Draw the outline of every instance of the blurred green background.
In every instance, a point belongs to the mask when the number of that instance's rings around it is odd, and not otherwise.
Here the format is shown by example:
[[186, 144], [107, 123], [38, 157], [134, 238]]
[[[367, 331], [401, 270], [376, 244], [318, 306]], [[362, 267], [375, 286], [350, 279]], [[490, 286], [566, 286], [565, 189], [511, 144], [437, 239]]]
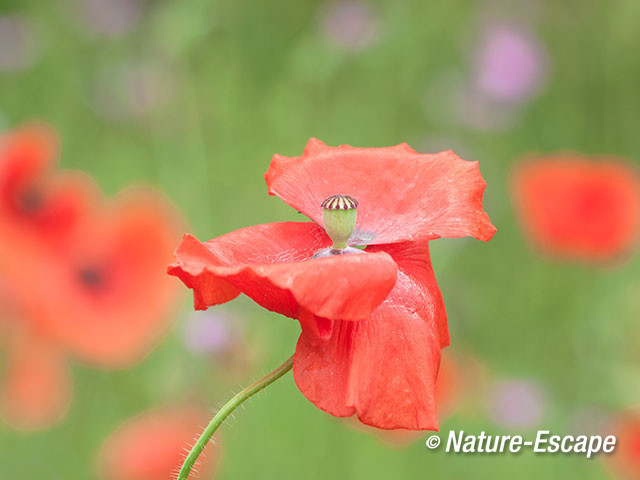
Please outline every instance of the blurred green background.
[[[3, 130], [37, 118], [55, 126], [62, 140], [62, 167], [88, 171], [110, 195], [132, 183], [155, 183], [184, 213], [192, 233], [204, 240], [247, 225], [302, 218], [280, 200], [267, 196], [263, 178], [272, 154], [299, 155], [311, 135], [331, 145], [384, 146], [406, 141], [421, 152], [452, 148], [467, 160], [478, 160], [488, 185], [484, 204], [499, 232], [488, 244], [467, 239], [433, 241], [432, 258], [449, 316], [453, 350], [473, 356], [493, 380], [480, 392], [468, 392], [464, 405], [440, 425], [444, 435], [451, 429], [525, 435], [542, 427], [565, 435], [602, 413], [640, 403], [639, 364], [640, 263], [637, 257], [607, 269], [550, 262], [534, 254], [518, 228], [507, 190], [510, 167], [523, 153], [568, 150], [640, 159], [640, 63], [638, 59], [640, 4], [637, 0], [439, 1], [351, 2], [276, 0], [266, 2], [188, 0], [183, 2], [118, 0], [1, 1], [0, 9], [0, 126]], [[0, 427], [0, 479], [94, 479], [96, 453], [105, 437], [124, 419], [158, 405], [197, 397], [214, 409], [239, 388], [281, 362], [294, 350], [298, 323], [265, 311], [243, 298], [221, 309], [241, 321], [245, 351], [223, 360], [189, 349], [183, 338], [192, 303], [185, 290], [184, 306], [166, 340], [135, 368], [106, 373], [74, 365], [75, 398], [68, 418], [46, 432], [24, 434]], [[299, 393], [290, 375], [251, 401], [222, 430], [223, 457], [216, 478], [382, 479], [387, 478], [609, 478], [605, 463], [576, 456], [544, 455], [449, 455], [424, 448], [428, 433], [394, 449], [374, 436], [356, 430], [316, 409]], [[494, 383], [525, 382], [537, 395], [535, 418], [510, 429], [491, 406]], [[530, 55], [529, 61], [515, 66], [505, 84], [487, 85], [480, 81], [483, 48], [501, 48], [499, 39]], [[496, 29], [512, 33], [493, 38]]]

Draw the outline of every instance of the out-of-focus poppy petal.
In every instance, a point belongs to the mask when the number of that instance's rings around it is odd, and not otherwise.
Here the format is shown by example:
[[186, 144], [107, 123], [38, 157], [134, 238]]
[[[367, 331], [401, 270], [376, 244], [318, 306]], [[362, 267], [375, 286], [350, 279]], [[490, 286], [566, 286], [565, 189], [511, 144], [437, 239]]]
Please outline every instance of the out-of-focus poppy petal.
[[25, 243], [37, 243], [55, 248], [73, 229], [84, 215], [92, 208], [97, 196], [97, 189], [89, 177], [78, 173], [65, 172], [60, 174], [54, 174], [51, 168], [57, 154], [57, 142], [53, 129], [40, 125], [25, 127], [5, 135], [0, 141], [0, 238], [8, 244], [19, 245], [26, 247]]
[[330, 340], [322, 345], [312, 341], [303, 332], [296, 348], [293, 371], [295, 381], [304, 395], [318, 407], [335, 416], [349, 416], [357, 413], [360, 422], [383, 429], [404, 428], [414, 430], [437, 429], [435, 386], [440, 360], [440, 348], [447, 342], [440, 339], [441, 326], [447, 324], [443, 301], [430, 262], [427, 242], [390, 245], [370, 248], [375, 251], [383, 250], [391, 254], [399, 268], [398, 280], [386, 300], [365, 320], [358, 322], [335, 322]]
[[334, 194], [350, 195], [359, 201], [356, 228], [349, 243], [353, 245], [363, 245], [393, 243], [419, 239], [424, 240], [446, 237], [470, 236], [487, 241], [492, 237], [496, 230], [483, 210], [482, 199], [486, 184], [479, 171], [478, 163], [465, 161], [450, 151], [433, 154], [419, 154], [406, 144], [383, 148], [356, 148], [346, 145], [330, 148], [317, 139], [311, 139], [301, 157], [286, 157], [275, 155], [265, 177], [271, 195], [275, 195], [322, 226], [322, 200]]
[[70, 404], [72, 385], [68, 367], [58, 350], [51, 345], [32, 338], [13, 339], [10, 346], [0, 395], [3, 415], [8, 423], [14, 428], [28, 430], [44, 429], [59, 421], [65, 414]]
[[180, 235], [181, 223], [177, 214], [164, 198], [150, 190], [138, 190], [124, 193], [103, 211], [98, 211], [83, 224], [80, 234], [75, 236], [64, 258], [49, 259], [49, 264], [40, 266], [38, 275], [33, 277], [30, 291], [33, 295], [28, 302], [35, 322], [76, 357], [103, 367], [119, 367], [135, 361], [150, 348], [164, 331], [170, 317], [169, 312], [176, 294], [176, 285], [165, 274], [166, 265], [172, 257], [172, 250]]
[[58, 143], [56, 134], [51, 128], [43, 124], [32, 124], [0, 136], [0, 190], [4, 190], [8, 187], [20, 188], [30, 183], [40, 175], [55, 161], [58, 150]]
[[435, 390], [437, 408], [440, 421], [449, 416], [456, 410], [460, 403], [462, 391], [462, 361], [449, 350], [445, 350], [442, 357]]
[[60, 249], [64, 249], [70, 237], [74, 235], [84, 220], [95, 208], [99, 195], [94, 183], [89, 177], [78, 173], [65, 173], [49, 180], [46, 186], [37, 186], [29, 194], [35, 195], [32, 207], [25, 208], [11, 204], [0, 205], [0, 237], [4, 245], [11, 245], [13, 248], [4, 248], [5, 252], [0, 252], [0, 266], [7, 262], [20, 262], [23, 255], [31, 255], [33, 249], [59, 254]]
[[640, 409], [630, 411], [618, 414], [611, 424], [608, 429], [607, 435], [611, 434], [616, 437], [616, 446], [613, 452], [604, 456], [608, 464], [616, 474], [618, 478], [632, 480], [636, 480], [640, 479]]
[[[384, 300], [396, 281], [397, 267], [392, 258], [384, 252], [369, 252], [312, 259], [314, 253], [330, 245], [330, 241], [322, 229], [314, 223], [283, 222], [248, 227], [203, 243], [190, 236], [184, 237], [176, 252], [177, 262], [169, 268], [169, 273], [178, 276], [189, 287], [193, 289], [196, 308], [201, 309], [230, 300], [242, 292], [267, 309], [306, 322], [313, 322], [309, 315], [330, 319], [357, 320], [365, 318]], [[321, 324], [319, 330], [325, 329]]]
[[551, 254], [570, 259], [593, 262], [605, 261], [628, 252], [637, 243], [640, 232], [640, 179], [636, 169], [622, 161], [610, 158], [591, 160], [577, 155], [561, 154], [529, 159], [514, 170], [512, 189], [514, 199], [523, 227], [535, 244]]
[[[208, 420], [206, 411], [192, 406], [180, 406], [148, 412], [126, 422], [110, 435], [101, 448], [98, 470], [100, 478], [104, 480], [166, 480], [174, 478], [188, 450], [194, 442], [198, 431], [202, 429]], [[199, 471], [201, 478], [210, 478], [219, 460], [219, 448], [210, 442], [199, 459], [194, 470]]]

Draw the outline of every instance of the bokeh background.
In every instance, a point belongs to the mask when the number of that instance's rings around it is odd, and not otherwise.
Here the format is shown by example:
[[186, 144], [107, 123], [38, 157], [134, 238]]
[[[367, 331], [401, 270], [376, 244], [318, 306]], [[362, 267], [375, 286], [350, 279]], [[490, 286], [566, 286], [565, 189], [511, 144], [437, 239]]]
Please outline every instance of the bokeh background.
[[[478, 160], [488, 185], [484, 205], [499, 233], [487, 244], [469, 239], [433, 241], [432, 260], [448, 311], [452, 342], [445, 360], [452, 370], [453, 397], [440, 429], [527, 435], [542, 427], [560, 434], [599, 430], [613, 415], [640, 404], [640, 323], [640, 259], [635, 254], [603, 267], [541, 257], [521, 230], [509, 194], [510, 169], [524, 154], [563, 151], [617, 155], [637, 163], [640, 158], [640, 63], [638, 59], [640, 4], [637, 0], [334, 1], [122, 0], [1, 1], [0, 6], [0, 130], [9, 130], [36, 119], [55, 127], [61, 140], [60, 167], [88, 172], [109, 196], [133, 184], [154, 185], [182, 211], [187, 230], [204, 240], [247, 225], [302, 218], [280, 200], [267, 196], [263, 176], [272, 154], [299, 155], [312, 135], [331, 145], [383, 146], [406, 142], [422, 152], [452, 148], [466, 160]], [[101, 370], [73, 361], [73, 399], [66, 417], [47, 428], [26, 432], [0, 423], [0, 478], [85, 480], [97, 477], [99, 453], [106, 439], [122, 423], [148, 410], [189, 401], [214, 409], [238, 390], [291, 355], [299, 332], [297, 322], [262, 310], [244, 297], [206, 312], [193, 313], [187, 289], [177, 287], [182, 296], [172, 314], [172, 326], [144, 359], [125, 369]], [[603, 458], [588, 460], [575, 455], [450, 455], [424, 448], [427, 433], [403, 437], [380, 436], [324, 414], [303, 398], [289, 375], [252, 401], [221, 429], [217, 478], [351, 478], [513, 478], [618, 478]]]

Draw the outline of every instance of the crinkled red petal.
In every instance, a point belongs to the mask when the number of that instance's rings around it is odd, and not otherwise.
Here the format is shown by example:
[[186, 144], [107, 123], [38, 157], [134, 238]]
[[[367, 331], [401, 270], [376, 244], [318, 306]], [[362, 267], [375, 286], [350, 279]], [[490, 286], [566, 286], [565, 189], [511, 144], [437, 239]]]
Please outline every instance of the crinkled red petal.
[[434, 430], [438, 428], [435, 399], [435, 384], [439, 368], [441, 348], [448, 343], [444, 304], [430, 262], [427, 242], [371, 247], [367, 250], [388, 252], [397, 263], [399, 270], [396, 285], [385, 301], [366, 319], [356, 323], [340, 321], [334, 323], [332, 334], [327, 342], [319, 342], [302, 332], [295, 352], [293, 372], [295, 380], [302, 393], [315, 405], [333, 415], [342, 417], [357, 414], [362, 423], [385, 429]]
[[316, 222], [322, 224], [322, 200], [334, 194], [350, 195], [359, 201], [356, 229], [350, 240], [351, 245], [387, 244], [419, 239], [425, 240], [438, 238], [471, 236], [485, 241], [490, 239], [496, 231], [483, 209], [482, 200], [486, 184], [479, 171], [478, 163], [465, 161], [450, 151], [433, 154], [420, 154], [405, 144], [382, 148], [356, 148], [346, 145], [330, 148], [317, 139], [311, 139], [300, 157], [285, 157], [275, 154], [265, 177], [271, 195], [275, 195]]
[[[368, 316], [388, 295], [396, 281], [396, 264], [387, 253], [380, 251], [312, 259], [313, 254], [330, 245], [330, 241], [322, 229], [313, 223], [284, 222], [248, 227], [203, 243], [191, 236], [185, 236], [176, 251], [177, 262], [169, 267], [169, 273], [182, 279], [187, 286], [193, 289], [196, 308], [201, 309], [230, 300], [242, 292], [267, 309], [300, 320], [304, 325], [310, 315], [328, 319], [359, 320]], [[324, 335], [329, 326], [322, 324], [317, 326], [319, 335]]]

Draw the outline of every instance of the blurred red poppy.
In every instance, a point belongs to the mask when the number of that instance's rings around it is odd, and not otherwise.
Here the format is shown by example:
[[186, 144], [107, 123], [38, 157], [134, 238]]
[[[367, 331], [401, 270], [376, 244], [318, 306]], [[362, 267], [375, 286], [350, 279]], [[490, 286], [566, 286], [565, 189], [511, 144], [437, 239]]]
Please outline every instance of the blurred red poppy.
[[[103, 367], [121, 367], [139, 359], [154, 343], [165, 329], [177, 290], [163, 272], [182, 228], [178, 215], [167, 201], [154, 190], [130, 190], [111, 200], [103, 200], [99, 190], [90, 178], [80, 173], [59, 171], [53, 165], [57, 143], [53, 131], [43, 126], [28, 126], [5, 135], [0, 143], [0, 293], [11, 298], [11, 304], [0, 309], [3, 319], [0, 332], [8, 343], [18, 340], [9, 346], [9, 366], [2, 393], [10, 418], [24, 417], [25, 423], [46, 424], [45, 418], [54, 421], [62, 409], [58, 396], [68, 396], [69, 387], [64, 384], [62, 372], [66, 372], [63, 356], [71, 355], [86, 362]], [[43, 418], [31, 422], [31, 405], [39, 404]], [[45, 385], [50, 393], [44, 395], [37, 389]], [[61, 381], [54, 388], [55, 378]], [[45, 365], [36, 370], [38, 363]]]
[[[194, 442], [195, 432], [205, 427], [207, 420], [207, 412], [192, 406], [180, 406], [148, 412], [126, 422], [110, 435], [101, 448], [98, 470], [100, 478], [104, 480], [167, 480], [175, 476], [188, 450]], [[196, 466], [202, 478], [210, 478], [219, 461], [219, 447], [211, 442], [205, 449]]]
[[31, 279], [31, 289], [39, 294], [29, 301], [30, 316], [35, 326], [77, 358], [102, 367], [120, 367], [136, 361], [154, 344], [165, 329], [170, 318], [169, 311], [173, 304], [177, 290], [164, 273], [181, 227], [177, 215], [169, 204], [155, 192], [147, 190], [125, 192], [83, 221], [78, 233], [69, 241], [64, 253], [51, 259], [36, 278]]
[[604, 458], [619, 478], [631, 480], [640, 480], [640, 411], [636, 410], [619, 414], [612, 423], [607, 434], [613, 434], [616, 438], [616, 446], [613, 452], [604, 456]]
[[[443, 302], [430, 262], [428, 240], [444, 237], [472, 236], [488, 241], [495, 231], [481, 205], [485, 185], [476, 162], [466, 162], [450, 151], [436, 154], [419, 154], [405, 144], [386, 148], [329, 147], [312, 138], [301, 157], [289, 158], [275, 155], [266, 177], [270, 192], [318, 223], [274, 223], [245, 228], [204, 243], [186, 235], [176, 251], [177, 261], [169, 270], [193, 290], [197, 310], [228, 301], [243, 292], [263, 307], [301, 321], [302, 331], [295, 353], [293, 371], [297, 386], [313, 404], [333, 415], [343, 417], [357, 413], [361, 422], [381, 428], [437, 429], [434, 387], [440, 360], [440, 350], [450, 342]], [[357, 220], [349, 245], [368, 245], [364, 253], [311, 258], [332, 243], [322, 227], [322, 201], [333, 194], [348, 194], [360, 203]]]
[[29, 246], [36, 244], [50, 248], [58, 245], [76, 229], [78, 221], [90, 211], [96, 199], [97, 191], [93, 182], [84, 174], [77, 172], [58, 172], [54, 170], [58, 147], [57, 139], [53, 130], [44, 125], [34, 124], [15, 130], [0, 137], [0, 237], [2, 246], [15, 245], [25, 241]]
[[43, 429], [55, 423], [65, 415], [70, 403], [72, 386], [70, 372], [61, 352], [57, 347], [32, 335], [17, 334], [13, 332], [9, 344], [0, 393], [0, 401], [3, 417], [14, 428], [24, 430]]
[[640, 178], [636, 169], [624, 161], [607, 157], [591, 159], [579, 155], [559, 154], [530, 159], [516, 168], [513, 175], [512, 188], [515, 205], [523, 227], [534, 243], [545, 251], [558, 257], [587, 262], [603, 262], [629, 252], [637, 243], [640, 232]]

